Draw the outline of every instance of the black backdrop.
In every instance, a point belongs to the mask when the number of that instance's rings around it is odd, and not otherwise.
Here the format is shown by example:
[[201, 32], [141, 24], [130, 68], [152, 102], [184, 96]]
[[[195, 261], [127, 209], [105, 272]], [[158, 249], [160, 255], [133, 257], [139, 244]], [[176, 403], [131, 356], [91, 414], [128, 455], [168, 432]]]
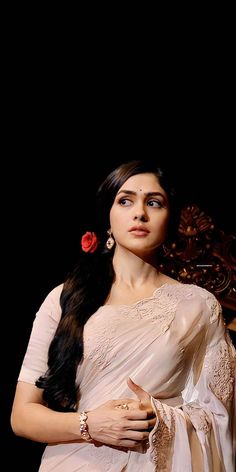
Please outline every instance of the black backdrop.
[[[5, 197], [8, 203], [4, 233], [6, 240], [2, 249], [8, 260], [3, 272], [6, 285], [3, 296], [7, 303], [3, 316], [6, 324], [2, 332], [2, 341], [8, 343], [2, 354], [3, 405], [1, 409], [3, 416], [3, 442], [10, 451], [7, 461], [17, 460], [17, 467], [25, 471], [36, 472], [43, 446], [14, 436], [9, 425], [10, 411], [17, 377], [26, 347], [35, 313], [46, 294], [56, 285], [62, 282], [65, 275], [75, 261], [81, 234], [88, 229], [93, 214], [94, 204], [94, 194], [97, 186], [111, 169], [121, 162], [151, 154], [148, 145], [146, 152], [144, 144], [140, 149], [124, 146], [114, 153], [108, 145], [96, 151], [89, 149], [82, 152], [73, 152], [74, 147], [68, 141], [61, 146], [57, 141], [56, 152], [53, 161], [49, 157], [45, 159], [44, 149], [40, 149], [28, 162], [21, 156], [14, 165], [10, 162], [5, 177], [8, 184], [8, 191]], [[233, 168], [229, 163], [230, 149], [221, 142], [217, 144], [216, 139], [210, 159], [206, 150], [203, 153], [199, 145], [190, 151], [189, 146], [167, 149], [160, 153], [156, 151], [151, 156], [160, 155], [160, 162], [165, 163], [175, 176], [182, 197], [188, 203], [194, 202], [200, 204], [201, 208], [212, 215], [215, 222], [226, 232], [235, 231], [234, 184]], [[31, 156], [28, 146], [26, 152], [27, 160]], [[216, 164], [216, 155], [220, 162]], [[48, 148], [46, 155], [51, 155]]]

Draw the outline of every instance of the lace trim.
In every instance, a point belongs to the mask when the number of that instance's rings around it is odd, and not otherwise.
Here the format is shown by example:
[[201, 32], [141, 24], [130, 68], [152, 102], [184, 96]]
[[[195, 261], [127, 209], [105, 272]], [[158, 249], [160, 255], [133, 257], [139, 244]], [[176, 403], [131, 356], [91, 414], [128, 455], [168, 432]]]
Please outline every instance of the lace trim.
[[201, 431], [205, 434], [206, 434], [210, 431], [211, 427], [211, 423], [205, 411], [195, 405], [193, 406], [190, 404], [186, 405], [183, 405], [182, 409], [189, 417], [192, 424], [197, 431]]
[[208, 371], [209, 375], [209, 386], [217, 398], [226, 406], [228, 402], [232, 400], [233, 396], [234, 386], [234, 374], [236, 363], [236, 353], [228, 334], [227, 336], [227, 340], [222, 340], [218, 343], [217, 347], [217, 351], [213, 354], [209, 352], [206, 357], [206, 367]]
[[[119, 352], [121, 348], [121, 340], [126, 338], [127, 333], [134, 319], [136, 324], [136, 330], [143, 329], [143, 321], [147, 321], [155, 324], [155, 337], [159, 336], [169, 329], [171, 323], [175, 316], [176, 308], [180, 300], [184, 298], [191, 298], [194, 294], [193, 285], [173, 284], [164, 284], [163, 286], [155, 290], [152, 297], [144, 299], [132, 305], [122, 305], [112, 306], [106, 305], [100, 308], [88, 321], [85, 326], [84, 335], [84, 359], [88, 358], [94, 363], [103, 368], [111, 363]], [[119, 345], [116, 349], [115, 340], [119, 335]]]
[[110, 323], [105, 326], [96, 326], [95, 331], [93, 331], [97, 334], [88, 337], [85, 341], [84, 358], [89, 358], [92, 362], [96, 362], [100, 366], [108, 366], [113, 358], [114, 360], [114, 351], [112, 354], [113, 340], [116, 334], [116, 330], [117, 326], [115, 322], [110, 324]]
[[169, 462], [171, 455], [171, 451], [173, 443], [173, 439], [175, 435], [175, 420], [173, 410], [174, 409], [170, 408], [166, 411], [162, 403], [158, 401], [158, 405], [157, 406], [155, 400], [153, 400], [157, 416], [158, 424], [157, 428], [153, 433], [151, 437], [151, 441], [152, 449], [151, 454], [156, 467], [155, 466], [155, 471], [162, 472], [167, 472], [169, 469]]
[[214, 295], [205, 289], [197, 286], [196, 287], [199, 291], [200, 296], [205, 299], [207, 305], [210, 311], [210, 323], [212, 323], [216, 321], [220, 316], [222, 313], [222, 308], [220, 304]]
[[[135, 337], [139, 329], [143, 329], [143, 321], [149, 322], [155, 324], [155, 337], [159, 336], [168, 330], [175, 316], [176, 310], [179, 302], [184, 299], [189, 300], [196, 296], [196, 292], [200, 294], [212, 307], [212, 320], [216, 312], [215, 307], [217, 303], [215, 297], [206, 290], [194, 285], [182, 284], [165, 284], [154, 291], [153, 296], [139, 301], [132, 305], [121, 305], [113, 306], [107, 305], [100, 307], [96, 313], [89, 319], [85, 326], [84, 335], [84, 359], [87, 358], [97, 365], [103, 368], [111, 363], [118, 354], [122, 344], [122, 339], [127, 340], [126, 336], [130, 329], [131, 325], [135, 319], [136, 332]], [[116, 346], [116, 340], [119, 336], [119, 347]]]

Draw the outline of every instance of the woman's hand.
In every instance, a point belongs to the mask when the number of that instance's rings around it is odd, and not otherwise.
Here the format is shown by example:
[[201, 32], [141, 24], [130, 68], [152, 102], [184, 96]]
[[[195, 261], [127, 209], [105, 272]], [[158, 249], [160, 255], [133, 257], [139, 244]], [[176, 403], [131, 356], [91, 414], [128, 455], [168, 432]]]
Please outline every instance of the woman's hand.
[[88, 412], [88, 418], [87, 422], [89, 432], [94, 441], [119, 447], [135, 448], [143, 441], [147, 441], [150, 430], [154, 427], [156, 420], [155, 414], [153, 411], [150, 400], [150, 395], [137, 385], [133, 383], [131, 379], [128, 379], [128, 387], [137, 395], [138, 400], [127, 398], [109, 401], [97, 408]]

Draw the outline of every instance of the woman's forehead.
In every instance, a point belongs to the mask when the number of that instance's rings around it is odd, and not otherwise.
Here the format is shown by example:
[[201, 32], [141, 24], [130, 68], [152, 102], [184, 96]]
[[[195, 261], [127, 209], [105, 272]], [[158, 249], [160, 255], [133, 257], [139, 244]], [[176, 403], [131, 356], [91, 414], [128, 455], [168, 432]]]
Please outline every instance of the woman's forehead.
[[128, 178], [120, 188], [118, 192], [122, 190], [128, 190], [136, 192], [143, 192], [145, 193], [156, 192], [160, 190], [164, 191], [164, 190], [161, 186], [157, 177], [154, 173], [143, 173], [141, 174], [137, 174]]

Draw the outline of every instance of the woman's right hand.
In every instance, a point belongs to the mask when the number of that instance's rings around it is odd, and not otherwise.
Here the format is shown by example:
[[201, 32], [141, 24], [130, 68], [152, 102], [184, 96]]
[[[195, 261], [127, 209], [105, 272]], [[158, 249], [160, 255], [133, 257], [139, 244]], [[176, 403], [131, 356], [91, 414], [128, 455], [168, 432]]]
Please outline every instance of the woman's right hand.
[[93, 410], [87, 412], [88, 417], [87, 422], [89, 433], [95, 442], [121, 447], [135, 448], [143, 441], [147, 441], [150, 431], [154, 426], [156, 421], [156, 417], [150, 402], [141, 402], [141, 401], [128, 398], [117, 400], [111, 400]]

